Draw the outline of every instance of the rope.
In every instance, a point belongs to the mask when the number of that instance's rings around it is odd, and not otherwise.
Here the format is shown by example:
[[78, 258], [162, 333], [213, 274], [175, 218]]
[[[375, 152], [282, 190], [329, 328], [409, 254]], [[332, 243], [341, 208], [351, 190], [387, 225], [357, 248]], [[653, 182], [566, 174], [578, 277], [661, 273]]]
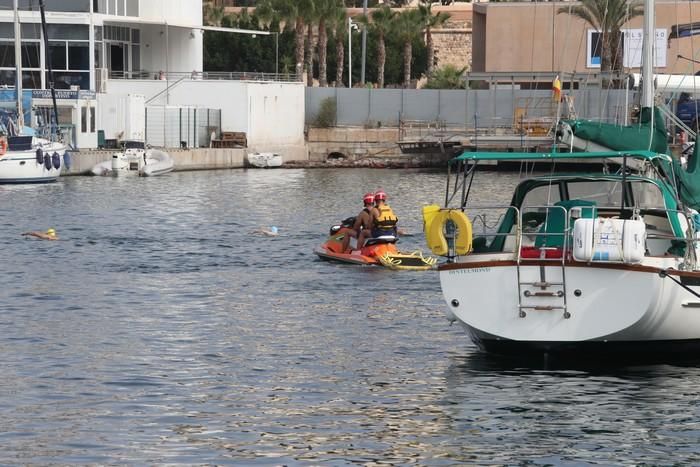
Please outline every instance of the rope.
[[669, 276], [668, 270], [659, 270], [658, 274], [662, 278], [666, 278], [670, 279], [678, 285], [698, 298], [700, 298], [700, 294], [697, 293], [687, 286], [675, 278], [670, 275]]

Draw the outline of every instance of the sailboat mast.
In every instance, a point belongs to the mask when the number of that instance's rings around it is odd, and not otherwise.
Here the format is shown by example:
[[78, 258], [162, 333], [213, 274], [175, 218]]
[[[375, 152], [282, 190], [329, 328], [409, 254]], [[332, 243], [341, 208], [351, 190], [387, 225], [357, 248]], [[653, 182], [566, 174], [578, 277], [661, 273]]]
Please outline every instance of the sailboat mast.
[[58, 122], [59, 124], [54, 79], [51, 61], [51, 56], [49, 52], [49, 47], [45, 14], [45, 4], [44, 0], [40, 0], [39, 3], [41, 16], [42, 30], [45, 52], [49, 83], [52, 98], [55, 127], [53, 125], [51, 131], [53, 135], [54, 131], [58, 132]]
[[654, 0], [644, 0], [643, 46], [642, 69], [642, 88], [641, 107], [653, 107], [654, 99], [653, 66], [653, 55], [655, 40], [654, 17], [655, 13], [654, 8]]
[[24, 115], [22, 103], [23, 87], [22, 67], [21, 44], [21, 30], [19, 14], [18, 0], [14, 0], [14, 20], [15, 42], [15, 54], [16, 80], [15, 84], [16, 98], [17, 103], [16, 103], [18, 118], [17, 117], [18, 130], [21, 134], [24, 123]]

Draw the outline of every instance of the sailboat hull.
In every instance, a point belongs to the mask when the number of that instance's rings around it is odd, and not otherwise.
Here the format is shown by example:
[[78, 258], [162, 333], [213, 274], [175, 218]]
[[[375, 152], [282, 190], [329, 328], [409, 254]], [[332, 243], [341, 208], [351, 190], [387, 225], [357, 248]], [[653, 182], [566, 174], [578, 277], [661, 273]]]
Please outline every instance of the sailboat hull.
[[[561, 262], [532, 261], [518, 265], [516, 261], [463, 262], [441, 266], [440, 278], [449, 320], [459, 320], [479, 347], [498, 353], [544, 352], [590, 352], [597, 348], [603, 353], [627, 348], [631, 351], [677, 348], [683, 350], [700, 345], [700, 299], [668, 277], [662, 277], [658, 271], [676, 266], [675, 259], [656, 258], [644, 265], [602, 265], [568, 262], [563, 268]], [[700, 294], [700, 272], [676, 272], [673, 278], [695, 292]]]
[[58, 169], [51, 163], [49, 168], [43, 163], [39, 163], [36, 157], [36, 148], [22, 151], [9, 151], [0, 157], [0, 184], [48, 183], [56, 181], [60, 176], [64, 164], [65, 146], [58, 143], [51, 143], [42, 146], [42, 151], [50, 157], [54, 154], [58, 154], [60, 163]]

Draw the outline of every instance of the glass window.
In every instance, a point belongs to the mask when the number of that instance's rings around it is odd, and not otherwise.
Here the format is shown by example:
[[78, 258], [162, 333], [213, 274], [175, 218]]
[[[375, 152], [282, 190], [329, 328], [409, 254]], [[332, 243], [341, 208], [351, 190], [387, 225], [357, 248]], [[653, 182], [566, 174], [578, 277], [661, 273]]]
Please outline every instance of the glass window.
[[6, 86], [15, 87], [15, 78], [16, 74], [15, 70], [0, 70], [0, 86]]
[[49, 52], [51, 63], [52, 68], [55, 70], [67, 70], [66, 47], [66, 43], [62, 41], [63, 42], [49, 42]]
[[72, 70], [90, 70], [89, 55], [89, 43], [85, 42], [68, 42], [68, 68]]
[[42, 89], [41, 76], [41, 72], [37, 70], [22, 70], [22, 75], [23, 87], [26, 89]]
[[546, 206], [554, 203], [560, 201], [559, 185], [555, 183], [555, 184], [539, 186], [528, 191], [524, 198], [522, 205], [523, 208], [529, 206]]
[[125, 16], [124, 1], [125, 0], [117, 0], [117, 12], [118, 16]]
[[103, 63], [102, 59], [103, 55], [103, 43], [101, 42], [96, 42], [95, 45], [95, 65], [94, 63], [95, 68], [101, 68], [103, 67]]
[[78, 12], [90, 12], [90, 0], [45, 0], [45, 7], [46, 11]]
[[665, 202], [663, 198], [663, 194], [657, 186], [651, 183], [645, 182], [634, 182], [630, 184], [632, 190], [635, 206], [635, 207], [648, 209], [652, 208], [661, 209], [665, 209]]
[[15, 68], [15, 49], [13, 43], [7, 42], [0, 42], [0, 67], [9, 68]]
[[40, 44], [37, 42], [22, 42], [22, 66], [28, 68], [40, 68]]
[[621, 183], [618, 181], [583, 181], [579, 182], [568, 182], [568, 191], [569, 199], [578, 199], [596, 202], [598, 208], [613, 207], [619, 207], [622, 193], [621, 188]]
[[116, 15], [116, 0], [107, 0], [108, 2], [108, 14], [112, 15]]
[[[41, 26], [40, 24], [25, 24], [27, 23], [21, 25], [21, 29], [20, 32], [22, 39], [39, 39], [41, 38], [40, 34]], [[10, 22], [5, 23], [0, 23], [0, 39], [10, 39], [14, 40], [15, 37], [14, 24]]]
[[140, 64], [140, 46], [138, 45], [133, 45], [132, 48], [132, 69], [133, 71], [137, 71], [141, 69]]
[[139, 1], [137, 0], [126, 0], [127, 4], [126, 9], [126, 14], [127, 16], [138, 17], [139, 15]]
[[140, 30], [138, 29], [132, 29], [131, 32], [131, 42], [135, 44], [139, 44], [140, 42]]
[[102, 41], [103, 37], [103, 28], [100, 26], [95, 26], [94, 29], [94, 40], [97, 41]]
[[95, 133], [96, 129], [95, 118], [95, 107], [91, 106], [89, 107], [90, 117], [90, 133]]
[[[56, 71], [54, 74], [54, 83], [56, 89], [71, 89], [72, 86], [76, 86], [80, 89], [90, 89], [90, 85], [89, 72]], [[47, 80], [48, 82], [48, 75]]]
[[87, 107], [81, 107], [81, 132], [83, 133], [87, 133], [88, 123], [88, 112], [89, 108]]
[[65, 24], [49, 24], [47, 27], [47, 35], [50, 40], [64, 39], [71, 40], [69, 39], [77, 40], [75, 39], [89, 40], [89, 26], [85, 25]]

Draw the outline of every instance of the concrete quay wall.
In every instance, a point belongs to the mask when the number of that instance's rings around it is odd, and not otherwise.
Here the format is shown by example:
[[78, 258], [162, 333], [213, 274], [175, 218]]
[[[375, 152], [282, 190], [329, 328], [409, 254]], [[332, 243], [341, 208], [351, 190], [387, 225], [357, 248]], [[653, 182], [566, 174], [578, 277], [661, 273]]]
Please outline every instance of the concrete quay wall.
[[[165, 149], [173, 159], [175, 171], [226, 169], [245, 168], [246, 155], [251, 151], [245, 148], [230, 149], [226, 148], [198, 148], [194, 149]], [[64, 171], [64, 175], [83, 175], [90, 174], [92, 167], [101, 162], [111, 160], [114, 150], [96, 150], [92, 151], [79, 151], [71, 153], [71, 170]], [[279, 152], [283, 157], [284, 162], [306, 162], [308, 158], [307, 148], [302, 146], [276, 148], [271, 152]]]

